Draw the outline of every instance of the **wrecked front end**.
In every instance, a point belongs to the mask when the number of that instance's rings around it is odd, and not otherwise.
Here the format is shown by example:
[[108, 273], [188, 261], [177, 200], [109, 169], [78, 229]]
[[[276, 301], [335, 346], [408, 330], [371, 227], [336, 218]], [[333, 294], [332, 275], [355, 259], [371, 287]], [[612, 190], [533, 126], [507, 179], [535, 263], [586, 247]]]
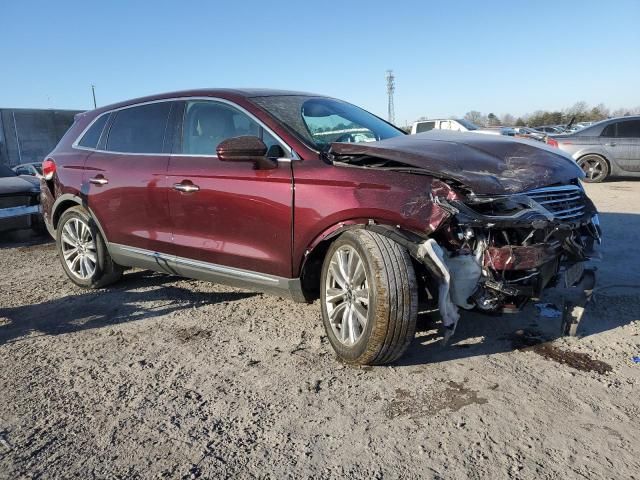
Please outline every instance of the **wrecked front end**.
[[504, 312], [517, 311], [530, 299], [538, 299], [546, 287], [553, 286], [572, 287], [582, 278], [584, 263], [595, 254], [594, 248], [600, 241], [601, 232], [595, 207], [585, 194], [581, 185], [577, 180], [566, 184], [538, 188], [516, 194], [482, 196], [470, 194], [450, 199], [435, 197], [435, 201], [452, 216], [432, 237], [445, 251], [444, 262], [450, 273], [450, 298], [455, 305], [467, 309], [474, 308], [487, 312]]
[[432, 218], [425, 218], [426, 232], [404, 244], [425, 270], [425, 275], [436, 278], [438, 306], [445, 325], [452, 334], [458, 319], [458, 309], [475, 309], [485, 312], [510, 312], [519, 310], [528, 300], [540, 298], [543, 290], [549, 286], [571, 287], [582, 279], [585, 264], [594, 254], [594, 248], [600, 241], [601, 233], [596, 209], [585, 193], [579, 181], [583, 174], [572, 159], [554, 149], [524, 141], [468, 134], [467, 135], [414, 135], [367, 144], [333, 144], [331, 151], [335, 165], [343, 164], [364, 168], [430, 176], [429, 202], [433, 207]]

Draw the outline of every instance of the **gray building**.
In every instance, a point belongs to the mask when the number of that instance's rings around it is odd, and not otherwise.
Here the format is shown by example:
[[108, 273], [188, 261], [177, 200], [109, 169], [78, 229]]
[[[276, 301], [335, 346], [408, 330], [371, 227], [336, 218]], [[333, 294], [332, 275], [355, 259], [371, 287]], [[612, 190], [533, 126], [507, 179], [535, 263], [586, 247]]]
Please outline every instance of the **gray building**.
[[75, 110], [53, 110], [0, 108], [0, 164], [12, 166], [22, 163], [42, 162], [47, 154], [52, 151], [74, 120], [74, 115], [80, 112]]

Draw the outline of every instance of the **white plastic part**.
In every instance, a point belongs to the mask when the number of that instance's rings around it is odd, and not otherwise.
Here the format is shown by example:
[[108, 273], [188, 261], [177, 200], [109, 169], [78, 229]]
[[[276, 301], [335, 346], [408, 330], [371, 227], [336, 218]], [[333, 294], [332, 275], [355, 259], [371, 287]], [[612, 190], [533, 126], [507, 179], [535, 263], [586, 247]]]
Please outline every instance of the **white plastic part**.
[[450, 337], [454, 334], [459, 318], [458, 308], [451, 300], [450, 292], [451, 276], [445, 262], [445, 253], [435, 240], [429, 239], [420, 244], [417, 254], [419, 258], [429, 257], [441, 272], [442, 276], [439, 282], [439, 294], [438, 305], [445, 329], [443, 343], [447, 343]]
[[482, 269], [475, 256], [470, 254], [448, 257], [445, 256], [444, 260], [449, 270], [450, 276], [450, 293], [451, 301], [456, 305], [465, 309], [471, 309], [475, 305], [468, 303], [468, 300], [475, 291], [482, 274]]

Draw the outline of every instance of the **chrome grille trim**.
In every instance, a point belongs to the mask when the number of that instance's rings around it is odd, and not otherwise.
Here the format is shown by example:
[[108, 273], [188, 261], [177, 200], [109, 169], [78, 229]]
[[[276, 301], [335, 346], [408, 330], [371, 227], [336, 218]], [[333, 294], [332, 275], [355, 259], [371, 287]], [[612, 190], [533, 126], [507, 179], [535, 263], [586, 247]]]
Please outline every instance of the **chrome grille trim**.
[[565, 185], [561, 186], [539, 188], [525, 192], [525, 195], [538, 204], [542, 208], [549, 212], [555, 219], [566, 221], [578, 219], [584, 215], [586, 206], [584, 199], [584, 193], [581, 187], [576, 185]]

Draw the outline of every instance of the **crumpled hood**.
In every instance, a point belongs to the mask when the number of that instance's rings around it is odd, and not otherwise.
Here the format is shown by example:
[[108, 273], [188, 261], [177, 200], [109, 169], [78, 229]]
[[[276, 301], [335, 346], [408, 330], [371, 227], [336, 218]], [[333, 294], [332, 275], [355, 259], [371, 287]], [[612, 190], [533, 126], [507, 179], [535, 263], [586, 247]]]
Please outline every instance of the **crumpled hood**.
[[515, 193], [563, 182], [585, 176], [582, 171], [571, 158], [559, 150], [540, 142], [516, 139], [508, 137], [459, 132], [435, 131], [414, 135], [407, 135], [370, 143], [332, 143], [330, 153], [337, 156], [369, 156], [398, 162], [408, 166], [422, 169], [436, 177], [455, 180], [468, 187], [476, 194], [496, 194]]
[[37, 193], [41, 190], [39, 186], [26, 179], [19, 176], [13, 177], [0, 177], [0, 195], [7, 195], [23, 193]]

